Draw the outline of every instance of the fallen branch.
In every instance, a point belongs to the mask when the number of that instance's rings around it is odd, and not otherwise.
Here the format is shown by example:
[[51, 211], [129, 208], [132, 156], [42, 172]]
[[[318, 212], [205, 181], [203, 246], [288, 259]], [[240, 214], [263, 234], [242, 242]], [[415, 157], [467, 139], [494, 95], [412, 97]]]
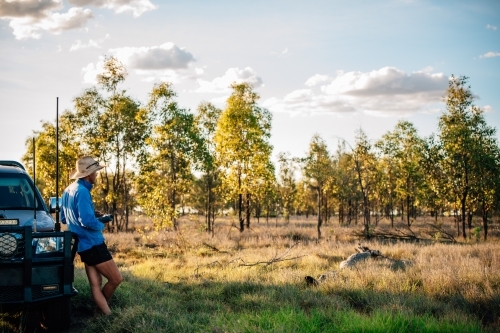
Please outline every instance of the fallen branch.
[[[438, 240], [441, 239], [447, 240], [453, 242], [451, 243], [456, 243], [456, 240], [453, 235], [443, 230], [442, 226], [434, 224], [427, 224], [427, 226], [432, 230], [427, 233], [432, 237]], [[436, 235], [438, 232], [440, 236], [436, 237]]]
[[250, 263], [246, 264], [247, 263], [241, 264], [239, 264], [238, 267], [245, 267], [256, 266], [261, 264], [265, 264], [267, 266], [272, 264], [278, 262], [293, 260], [301, 258], [307, 256], [305, 255], [301, 255], [303, 256], [298, 256], [290, 258], [274, 258], [268, 261], [259, 261], [254, 263]]
[[197, 266], [195, 270], [194, 269], [194, 274], [191, 276], [197, 278], [201, 276], [198, 273], [199, 269], [205, 267], [213, 267], [217, 265], [221, 267], [223, 267], [223, 266], [219, 261], [215, 261], [208, 264], [200, 266]]
[[206, 247], [216, 252], [221, 252], [220, 250], [213, 246], [208, 244], [209, 243], [203, 242], [202, 244]]
[[262, 264], [264, 264], [267, 266], [272, 264], [278, 262], [293, 260], [301, 258], [307, 255], [298, 256], [290, 258], [284, 258], [292, 249], [292, 248], [296, 246], [299, 242], [296, 242], [283, 254], [281, 256], [272, 258], [271, 260], [265, 261], [260, 261], [253, 263], [246, 264], [246, 263], [238, 265], [238, 267], [243, 266], [249, 267], [250, 266], [254, 266]]

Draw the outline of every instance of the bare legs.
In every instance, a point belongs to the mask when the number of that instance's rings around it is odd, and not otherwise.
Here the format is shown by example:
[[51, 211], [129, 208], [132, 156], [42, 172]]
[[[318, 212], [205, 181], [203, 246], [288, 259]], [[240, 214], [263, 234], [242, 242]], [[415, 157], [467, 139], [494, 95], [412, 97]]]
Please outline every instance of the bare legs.
[[[108, 302], [116, 289], [123, 279], [121, 274], [118, 269], [113, 259], [94, 266], [89, 266], [85, 263], [85, 268], [89, 281], [93, 298], [98, 308], [106, 315], [110, 315], [111, 311], [109, 308]], [[101, 290], [102, 283], [102, 275], [108, 280]]]

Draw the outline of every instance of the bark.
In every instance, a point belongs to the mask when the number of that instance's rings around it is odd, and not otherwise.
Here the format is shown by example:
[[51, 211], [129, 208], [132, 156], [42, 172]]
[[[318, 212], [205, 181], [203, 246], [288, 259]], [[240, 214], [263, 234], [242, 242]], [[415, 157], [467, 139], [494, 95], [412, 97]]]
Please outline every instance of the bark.
[[488, 230], [488, 223], [487, 219], [488, 215], [488, 211], [486, 207], [485, 201], [483, 199], [482, 206], [482, 215], [484, 234], [484, 238], [485, 242], [487, 240]]

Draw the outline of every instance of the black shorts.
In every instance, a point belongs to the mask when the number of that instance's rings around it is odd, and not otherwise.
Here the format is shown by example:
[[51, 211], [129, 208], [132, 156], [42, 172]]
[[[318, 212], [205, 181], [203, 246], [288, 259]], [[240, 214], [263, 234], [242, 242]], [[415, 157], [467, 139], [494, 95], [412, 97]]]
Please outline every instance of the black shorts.
[[94, 266], [107, 261], [112, 260], [112, 257], [105, 243], [101, 243], [103, 244], [93, 246], [93, 247], [87, 250], [80, 252], [79, 253], [82, 262], [86, 263], [89, 266]]

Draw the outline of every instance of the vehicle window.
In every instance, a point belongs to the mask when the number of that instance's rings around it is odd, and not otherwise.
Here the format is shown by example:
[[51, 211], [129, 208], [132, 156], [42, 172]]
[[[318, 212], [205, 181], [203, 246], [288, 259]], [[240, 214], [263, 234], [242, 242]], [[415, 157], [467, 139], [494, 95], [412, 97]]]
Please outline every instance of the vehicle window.
[[33, 209], [33, 202], [37, 203], [35, 208], [39, 209], [42, 207], [38, 193], [37, 193], [34, 201], [32, 184], [28, 176], [20, 174], [0, 174], [0, 209]]

